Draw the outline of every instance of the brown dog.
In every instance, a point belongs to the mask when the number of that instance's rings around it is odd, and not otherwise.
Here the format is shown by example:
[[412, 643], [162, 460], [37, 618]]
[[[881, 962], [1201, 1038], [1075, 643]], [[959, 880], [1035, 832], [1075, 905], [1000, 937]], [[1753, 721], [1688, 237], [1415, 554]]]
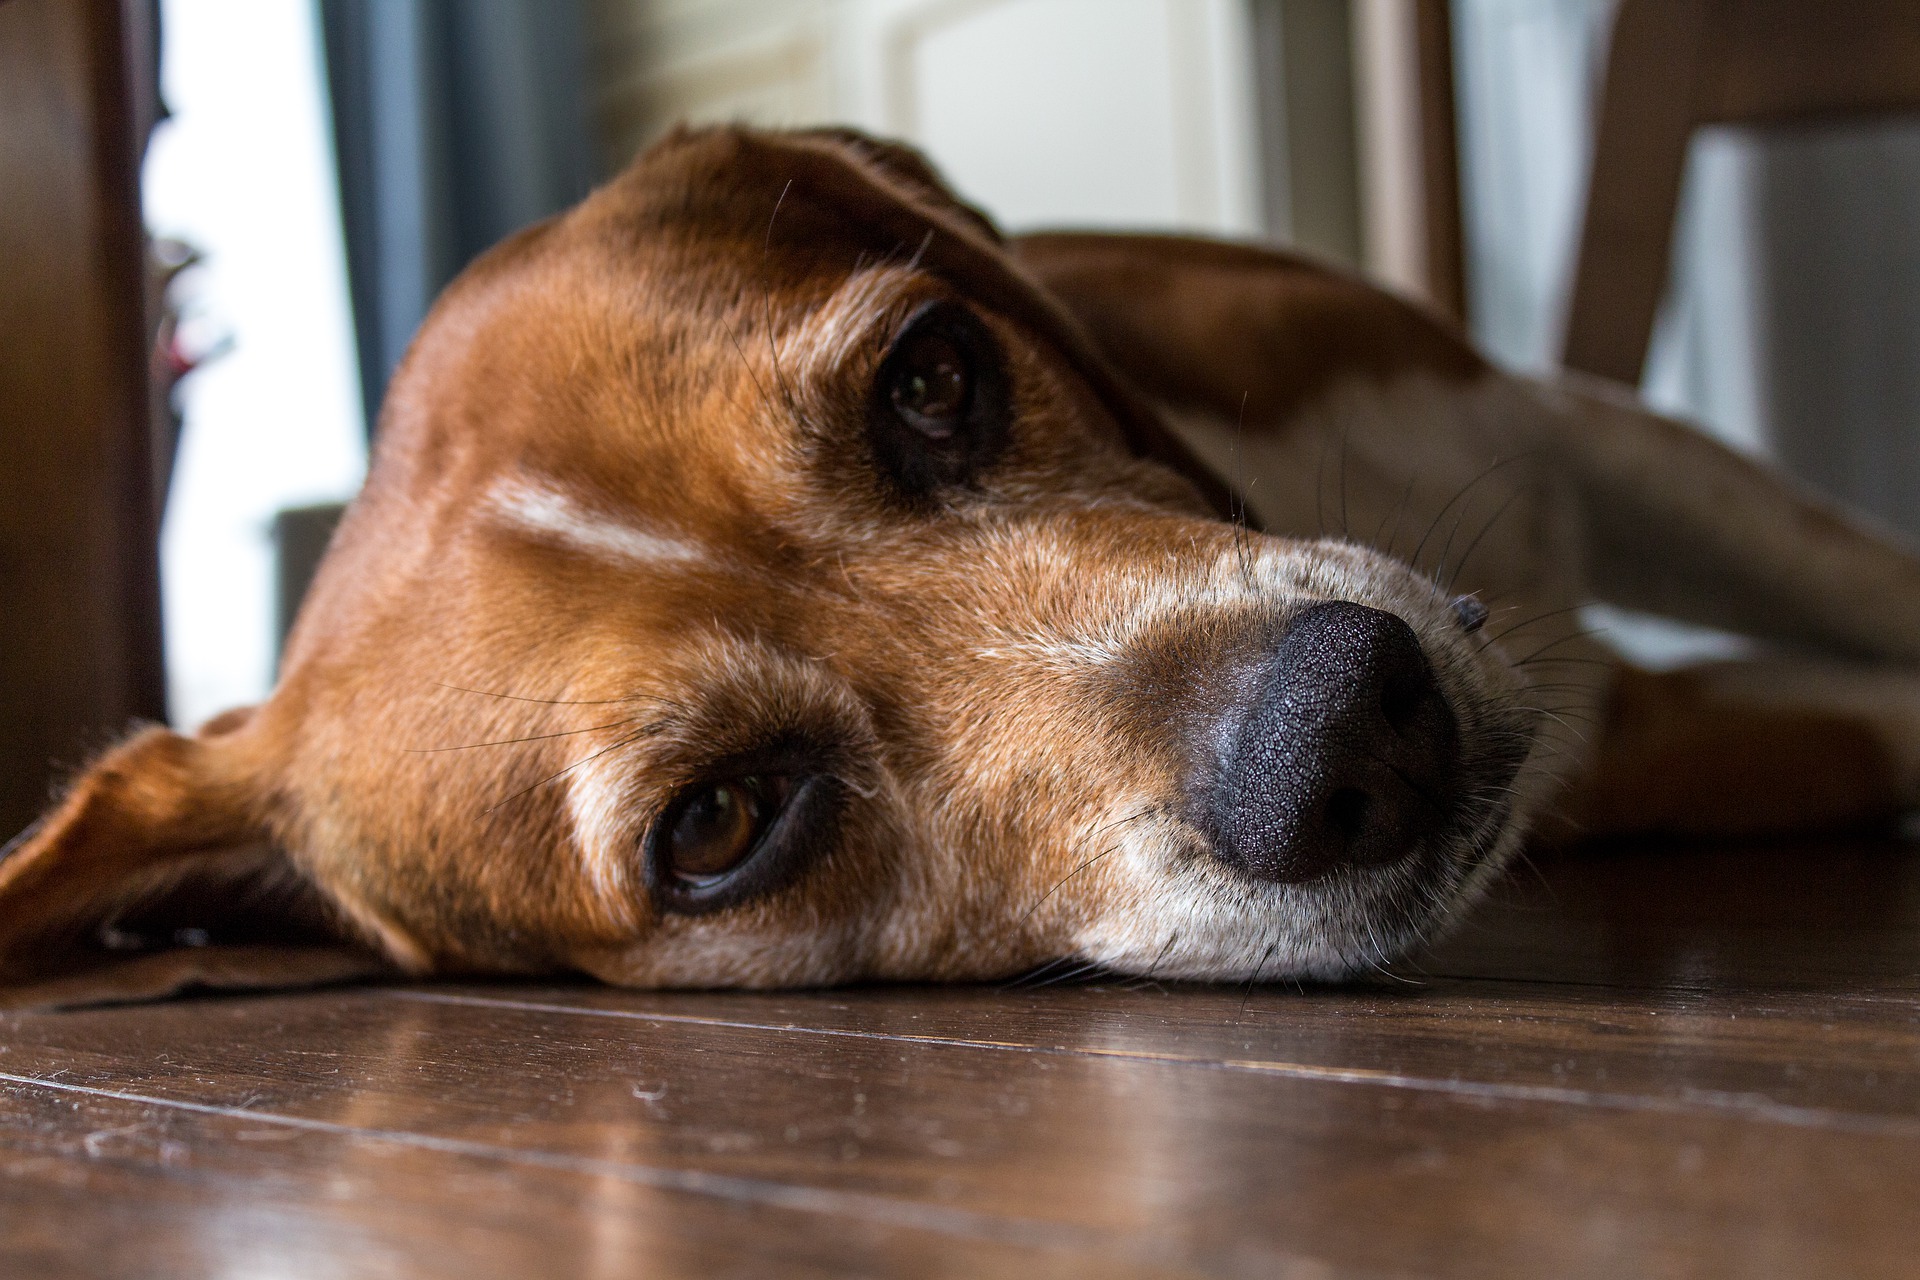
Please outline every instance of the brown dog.
[[[1538, 385], [1494, 372], [1439, 322], [1352, 279], [1264, 249], [1168, 238], [1062, 235], [1005, 242], [910, 152], [841, 133], [680, 132], [579, 208], [497, 247], [445, 293], [392, 385], [372, 474], [319, 574], [270, 701], [184, 736], [149, 728], [102, 757], [0, 867], [0, 971], [18, 1001], [58, 1002], [365, 973], [585, 972], [630, 985], [760, 985], [996, 977], [1067, 955], [1126, 972], [1220, 979], [1341, 976], [1398, 954], [1448, 921], [1496, 874], [1540, 814], [1590, 830], [1754, 831], [1885, 818], [1920, 797], [1920, 719], [1911, 670], [1847, 660], [1920, 661], [1920, 563], [1707, 441], [1600, 391]], [[1829, 652], [1655, 677], [1623, 670], [1574, 612], [1597, 597]]]

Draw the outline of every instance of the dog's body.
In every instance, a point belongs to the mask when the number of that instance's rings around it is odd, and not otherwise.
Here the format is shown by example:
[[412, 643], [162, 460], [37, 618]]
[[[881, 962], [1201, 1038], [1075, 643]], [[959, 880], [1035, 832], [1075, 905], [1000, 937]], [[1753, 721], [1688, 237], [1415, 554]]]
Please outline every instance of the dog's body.
[[[0, 973], [47, 1001], [332, 977], [382, 967], [413, 973], [586, 971], [618, 984], [757, 985], [999, 976], [1066, 955], [1129, 972], [1203, 978], [1336, 977], [1397, 954], [1456, 915], [1542, 818], [1567, 830], [1741, 833], [1874, 821], [1920, 802], [1920, 562], [1698, 436], [1599, 389], [1539, 385], [1499, 373], [1419, 310], [1326, 269], [1257, 249], [1151, 236], [1039, 236], [1004, 244], [909, 152], [837, 133], [770, 135], [728, 130], [676, 135], [575, 211], [498, 247], [447, 291], [392, 386], [374, 466], [303, 611], [272, 699], [186, 737], [149, 729], [102, 758], [0, 867]], [[1601, 598], [1832, 656], [1765, 657], [1664, 677], [1631, 672], [1581, 626], [1578, 606]], [[234, 946], [154, 947], [182, 923]]]

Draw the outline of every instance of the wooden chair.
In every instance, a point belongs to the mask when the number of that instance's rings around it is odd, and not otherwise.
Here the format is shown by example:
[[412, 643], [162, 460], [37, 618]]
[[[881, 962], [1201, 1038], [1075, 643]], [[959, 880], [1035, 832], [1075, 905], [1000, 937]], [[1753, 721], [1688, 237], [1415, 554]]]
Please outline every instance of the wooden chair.
[[1366, 266], [1382, 282], [1427, 302], [1434, 309], [1464, 325], [1467, 307], [1450, 0], [1355, 0], [1353, 15], [1354, 61], [1359, 70], [1356, 90]]
[[1564, 365], [1631, 384], [1639, 383], [1664, 286], [1688, 143], [1698, 126], [1716, 123], [1781, 123], [1824, 117], [1920, 110], [1920, 0], [1623, 0], [1615, 21], [1598, 118], [1590, 186], [1563, 350]]

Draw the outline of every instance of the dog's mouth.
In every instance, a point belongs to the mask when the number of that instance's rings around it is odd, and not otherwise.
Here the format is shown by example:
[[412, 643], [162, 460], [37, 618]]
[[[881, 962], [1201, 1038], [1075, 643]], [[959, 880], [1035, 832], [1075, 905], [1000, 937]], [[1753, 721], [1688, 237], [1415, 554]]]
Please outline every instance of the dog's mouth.
[[1470, 777], [1439, 825], [1391, 855], [1326, 868], [1311, 878], [1279, 880], [1249, 874], [1202, 839], [1189, 844], [1185, 853], [1157, 862], [1162, 884], [1174, 883], [1151, 918], [1106, 922], [1077, 936], [1067, 955], [1094, 971], [1173, 979], [1228, 982], [1339, 981], [1363, 975], [1403, 959], [1458, 920], [1519, 844], [1515, 779], [1524, 765], [1525, 749], [1505, 745], [1463, 768]]
[[1523, 746], [1499, 745], [1457, 765], [1460, 782], [1451, 804], [1435, 824], [1398, 847], [1368, 861], [1344, 863], [1313, 879], [1288, 886], [1297, 897], [1315, 902], [1321, 946], [1305, 960], [1303, 976], [1340, 979], [1400, 960], [1457, 921], [1511, 854], [1522, 833], [1515, 824], [1516, 794], [1514, 783], [1527, 755]]
[[[1535, 746], [1534, 718], [1514, 696], [1464, 675], [1451, 638], [1430, 636], [1426, 645], [1403, 616], [1338, 599], [1312, 604], [1290, 615], [1278, 640], [1220, 684], [1226, 693], [1207, 698], [1177, 832], [1141, 839], [1141, 875], [1167, 887], [1166, 906], [1147, 919], [1100, 926], [1076, 938], [1078, 953], [1118, 970], [1211, 980], [1338, 979], [1398, 959], [1456, 919], [1516, 848], [1523, 833], [1525, 769]], [[1184, 848], [1171, 858], [1148, 850]]]

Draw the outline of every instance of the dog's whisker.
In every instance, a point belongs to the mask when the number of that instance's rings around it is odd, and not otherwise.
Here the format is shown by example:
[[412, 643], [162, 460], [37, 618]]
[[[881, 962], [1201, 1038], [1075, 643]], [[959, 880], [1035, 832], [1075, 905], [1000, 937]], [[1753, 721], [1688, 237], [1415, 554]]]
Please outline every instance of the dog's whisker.
[[[1030, 968], [1019, 973], [997, 985], [996, 991], [1002, 994], [1016, 990], [1035, 972], [1036, 968]], [[1038, 969], [1060, 962], [1058, 960], [1044, 962]]]
[[474, 695], [512, 701], [555, 706], [599, 706], [620, 705], [647, 702], [669, 707], [685, 712], [685, 705], [674, 700], [651, 695], [640, 694], [611, 699], [571, 700], [540, 698], [476, 689], [435, 681], [436, 687]]
[[918, 270], [926, 252], [931, 245], [935, 233], [933, 228], [929, 227], [925, 233], [919, 245], [905, 264], [905, 269], [910, 272]]
[[1023, 926], [1032, 915], [1063, 886], [1095, 863], [1117, 851], [1122, 846], [1117, 843], [1082, 862], [1064, 877], [1053, 885], [1045, 894], [1024, 912], [1016, 923], [1016, 929]]
[[1603, 634], [1607, 630], [1604, 626], [1579, 630], [1560, 637], [1517, 660], [1510, 665], [1518, 667], [1534, 661], [1558, 646], [1578, 640]]
[[[811, 425], [802, 411], [792, 386], [787, 379], [780, 361], [771, 297], [771, 286], [762, 288], [763, 323], [775, 384], [780, 388], [786, 410], [797, 426], [811, 431]], [[770, 216], [763, 246], [763, 256], [770, 256], [772, 237], [777, 218], [792, 185], [791, 178], [783, 187]]]
[[551, 733], [433, 748], [409, 748], [403, 749], [412, 754], [429, 754], [526, 743], [567, 737], [625, 727], [637, 723], [641, 717], [633, 717], [628, 719], [607, 724]]
[[[1544, 708], [1527, 708], [1556, 722], [1580, 739], [1584, 741], [1588, 729], [1577, 729], [1563, 718], [1563, 715]], [[1593, 726], [1589, 725], [1588, 730]]]
[[1559, 891], [1524, 846], [1514, 851], [1513, 860], [1520, 865], [1525, 867], [1537, 880], [1551, 901], [1558, 905], [1560, 901]]
[[1278, 947], [1280, 939], [1276, 936], [1271, 940], [1250, 974], [1244, 988], [1240, 1005], [1236, 1015], [1236, 1021], [1243, 1017], [1253, 989], [1265, 967]]
[[1078, 958], [1070, 955], [1056, 957], [1031, 968], [1016, 976], [1000, 986], [999, 991], [1004, 992], [1030, 987], [1041, 984], [1049, 973], [1062, 967], [1076, 963]]
[[1371, 968], [1381, 976], [1391, 981], [1407, 986], [1418, 988], [1426, 987], [1426, 983], [1405, 976], [1396, 972], [1380, 960], [1376, 959], [1370, 962]]
[[1580, 715], [1585, 716], [1590, 714], [1587, 704], [1583, 702], [1551, 707], [1527, 707], [1523, 705], [1522, 710], [1529, 709], [1544, 712], [1552, 712], [1557, 714]]
[[1154, 976], [1160, 965], [1170, 953], [1180, 937], [1180, 932], [1176, 930], [1169, 937], [1167, 941], [1156, 955], [1141, 979], [1143, 983], [1153, 983]]
[[724, 325], [730, 342], [764, 402], [770, 405], [774, 402], [772, 398], [740, 341], [737, 333], [729, 322]]
[[1455, 513], [1453, 522], [1436, 558], [1436, 564], [1431, 579], [1436, 591], [1451, 593], [1451, 583], [1447, 574], [1447, 565], [1453, 543], [1474, 505], [1473, 499], [1461, 504]]
[[1231, 511], [1234, 530], [1234, 543], [1242, 577], [1243, 586], [1251, 595], [1255, 591], [1247, 532], [1247, 500], [1249, 488], [1241, 458], [1246, 406], [1250, 395], [1250, 390], [1243, 390], [1233, 441], [1232, 464], [1234, 470]]
[[1511, 664], [1516, 668], [1537, 666], [1564, 665], [1576, 665], [1595, 666], [1610, 669], [1618, 668], [1622, 664], [1616, 660], [1580, 657], [1558, 657], [1556, 658], [1539, 658]]
[[1349, 438], [1350, 426], [1343, 423], [1340, 436], [1338, 481], [1339, 485], [1341, 532], [1342, 539], [1350, 539], [1350, 526], [1348, 518], [1347, 466], [1350, 443]]
[[1040, 990], [1045, 986], [1052, 986], [1061, 973], [1071, 973], [1072, 966], [1082, 962], [1071, 956], [1063, 956], [1047, 967], [1051, 970], [1042, 977], [1034, 977], [1025, 983], [1021, 983], [1021, 990]]
[[1328, 533], [1324, 505], [1325, 472], [1330, 442], [1323, 438], [1319, 459], [1316, 465], [1315, 478], [1315, 499], [1316, 529], [1320, 537], [1325, 537]]
[[[1525, 489], [1516, 489], [1486, 522], [1468, 545], [1447, 581], [1447, 592], [1451, 594], [1473, 555], [1487, 535], [1514, 504], [1525, 493]], [[1445, 572], [1445, 552], [1441, 559], [1441, 569]]]
[[1036, 989], [1073, 982], [1100, 974], [1106, 966], [1096, 960], [1083, 960], [1077, 964], [1056, 974], [1050, 976], [1034, 984], [1032, 989]]
[[1585, 607], [1585, 604], [1575, 604], [1535, 614], [1520, 622], [1508, 625], [1496, 633], [1488, 636], [1481, 646], [1482, 650], [1529, 626], [1548, 619], [1576, 612]]
[[[1389, 556], [1393, 555], [1393, 547], [1396, 542], [1402, 521], [1418, 477], [1410, 475], [1399, 500], [1392, 509], [1389, 516], [1384, 516], [1373, 540], [1373, 545]], [[1392, 519], [1392, 532], [1383, 548], [1380, 542], [1381, 534], [1386, 532], [1388, 518]]]
[[786, 410], [797, 426], [811, 432], [813, 427], [801, 409], [796, 395], [781, 365], [775, 330], [770, 291], [763, 292], [763, 321], [775, 385], [779, 387]]
[[1128, 816], [1112, 821], [1094, 829], [1088, 833], [1088, 838], [1096, 837], [1116, 828], [1122, 827], [1155, 815], [1158, 811], [1158, 806], [1150, 806]]
[[[1370, 962], [1372, 968], [1384, 978], [1403, 985], [1418, 988], [1428, 985], [1424, 980], [1424, 972], [1414, 965], [1416, 972], [1422, 973], [1422, 978], [1411, 978], [1395, 970], [1391, 957], [1404, 947], [1404, 938], [1393, 945], [1383, 944], [1369, 924], [1369, 931], [1375, 946], [1376, 953]], [[1402, 914], [1408, 922], [1422, 918], [1434, 908], [1423, 904], [1418, 913], [1403, 910]]]
[[783, 187], [770, 216], [763, 245], [763, 253], [770, 253], [772, 235], [778, 215], [793, 184], [793, 180], [789, 178]]
[[633, 745], [665, 726], [655, 723], [644, 727], [640, 732], [627, 736], [605, 748], [571, 764], [508, 796], [483, 811], [483, 816], [488, 816], [498, 809], [553, 782], [577, 769], [614, 751]]
[[1407, 561], [1417, 569], [1421, 555], [1430, 538], [1446, 515], [1481, 483], [1503, 468], [1530, 455], [1523, 453], [1499, 459], [1487, 467], [1470, 480], [1440, 508]]

